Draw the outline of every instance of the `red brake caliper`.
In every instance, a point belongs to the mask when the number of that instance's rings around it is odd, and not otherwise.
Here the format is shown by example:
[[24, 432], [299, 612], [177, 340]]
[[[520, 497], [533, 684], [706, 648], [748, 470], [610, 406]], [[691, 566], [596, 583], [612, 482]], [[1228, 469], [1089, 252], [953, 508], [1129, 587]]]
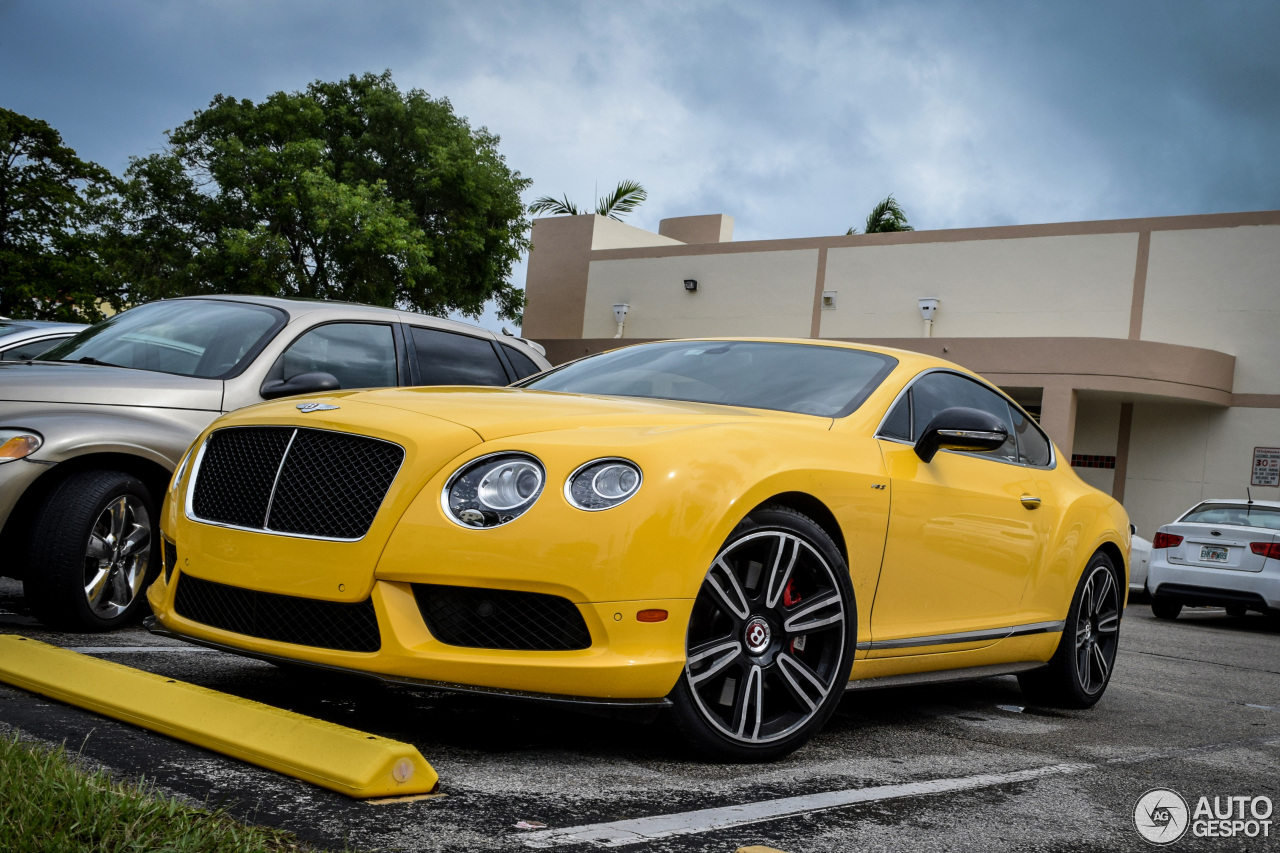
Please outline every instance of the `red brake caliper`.
[[[783, 602], [785, 607], [792, 607], [800, 602], [801, 597], [795, 590], [794, 583], [794, 579], [789, 579], [783, 593]], [[790, 649], [792, 653], [802, 652], [804, 647], [804, 637], [793, 639], [790, 643]]]

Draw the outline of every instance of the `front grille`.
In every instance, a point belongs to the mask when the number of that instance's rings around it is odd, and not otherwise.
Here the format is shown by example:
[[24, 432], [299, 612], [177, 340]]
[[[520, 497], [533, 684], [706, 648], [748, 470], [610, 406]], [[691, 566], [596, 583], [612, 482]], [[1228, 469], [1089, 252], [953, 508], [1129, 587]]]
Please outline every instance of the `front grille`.
[[591, 637], [581, 614], [575, 605], [565, 598], [547, 594], [455, 586], [415, 584], [413, 590], [421, 613], [432, 635], [444, 643], [457, 646], [526, 651], [563, 651], [585, 649], [591, 645]]
[[313, 647], [358, 652], [376, 652], [381, 645], [379, 628], [371, 599], [352, 604], [327, 601], [249, 590], [183, 575], [178, 582], [174, 606], [178, 615], [211, 627], [257, 638]]
[[268, 427], [234, 427], [214, 431], [205, 445], [193, 486], [192, 507], [196, 519], [287, 534], [351, 540], [365, 536], [405, 456], [402, 446], [365, 436], [306, 428]]

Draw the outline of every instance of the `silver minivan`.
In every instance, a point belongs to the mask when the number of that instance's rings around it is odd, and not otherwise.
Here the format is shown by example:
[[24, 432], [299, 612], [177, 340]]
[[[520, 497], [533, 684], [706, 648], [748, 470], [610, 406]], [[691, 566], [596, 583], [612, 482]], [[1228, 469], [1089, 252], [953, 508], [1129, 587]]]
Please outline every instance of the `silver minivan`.
[[31, 611], [47, 626], [98, 632], [124, 623], [145, 606], [142, 590], [160, 566], [159, 504], [174, 469], [190, 443], [213, 419], [230, 410], [280, 397], [353, 388], [417, 385], [504, 385], [550, 367], [538, 345], [467, 324], [407, 312], [346, 303], [240, 296], [212, 296], [165, 300], [136, 307], [89, 328], [28, 362], [0, 362], [0, 575], [21, 579]]

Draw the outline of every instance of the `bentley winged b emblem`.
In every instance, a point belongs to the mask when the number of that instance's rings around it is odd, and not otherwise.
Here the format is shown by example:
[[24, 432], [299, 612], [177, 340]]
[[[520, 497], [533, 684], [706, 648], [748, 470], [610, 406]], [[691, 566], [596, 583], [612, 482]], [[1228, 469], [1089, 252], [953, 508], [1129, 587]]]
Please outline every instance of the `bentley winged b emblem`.
[[316, 402], [297, 403], [297, 409], [304, 413], [309, 413], [317, 411], [336, 410], [340, 408], [339, 406]]

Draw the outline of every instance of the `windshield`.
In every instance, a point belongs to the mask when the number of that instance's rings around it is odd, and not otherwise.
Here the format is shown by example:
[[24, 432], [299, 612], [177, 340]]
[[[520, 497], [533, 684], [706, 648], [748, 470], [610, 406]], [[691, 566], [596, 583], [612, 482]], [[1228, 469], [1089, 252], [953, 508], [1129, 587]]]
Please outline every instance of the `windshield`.
[[767, 342], [729, 341], [697, 341], [644, 344], [587, 358], [524, 382], [520, 387], [541, 390], [688, 401], [777, 410], [828, 417], [844, 416], [858, 407], [898, 362], [884, 354], [826, 346]]
[[1203, 504], [1190, 511], [1179, 521], [1230, 526], [1242, 526], [1275, 530], [1280, 530], [1280, 508], [1245, 504]]
[[283, 312], [262, 306], [214, 300], [175, 300], [146, 304], [119, 314], [78, 334], [41, 355], [41, 361], [77, 361], [206, 378], [218, 378], [234, 373], [248, 354], [255, 351], [287, 321]]

